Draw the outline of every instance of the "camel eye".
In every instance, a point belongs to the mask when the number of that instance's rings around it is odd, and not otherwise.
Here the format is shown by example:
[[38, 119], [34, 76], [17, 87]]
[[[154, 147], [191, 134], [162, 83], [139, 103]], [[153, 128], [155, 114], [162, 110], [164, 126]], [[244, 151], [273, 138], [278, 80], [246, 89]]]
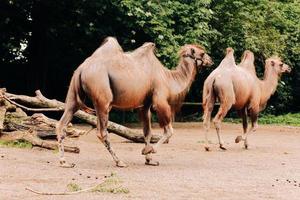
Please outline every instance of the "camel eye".
[[283, 63], [282, 64], [281, 62], [280, 67], [283, 67]]
[[203, 52], [199, 55], [202, 57], [203, 57], [205, 53]]

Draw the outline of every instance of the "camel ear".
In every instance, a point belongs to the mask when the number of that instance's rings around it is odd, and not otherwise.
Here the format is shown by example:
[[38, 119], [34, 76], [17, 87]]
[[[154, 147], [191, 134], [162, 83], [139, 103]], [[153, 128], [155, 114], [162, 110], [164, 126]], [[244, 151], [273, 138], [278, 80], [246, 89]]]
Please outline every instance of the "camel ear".
[[194, 55], [195, 51], [195, 49], [193, 48], [191, 48], [191, 54]]
[[271, 62], [271, 66], [273, 66], [274, 68], [275, 64], [275, 63], [272, 59]]

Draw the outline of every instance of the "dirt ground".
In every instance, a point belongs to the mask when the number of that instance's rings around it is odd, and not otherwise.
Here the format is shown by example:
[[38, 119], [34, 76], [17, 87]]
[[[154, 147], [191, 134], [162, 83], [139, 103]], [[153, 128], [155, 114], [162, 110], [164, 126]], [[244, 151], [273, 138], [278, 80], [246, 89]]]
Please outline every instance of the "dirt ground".
[[[242, 144], [235, 144], [234, 139], [242, 130], [241, 125], [224, 124], [222, 133], [228, 151], [218, 150], [216, 133], [212, 128], [209, 135], [212, 142], [212, 152], [205, 152], [203, 146], [204, 135], [200, 123], [174, 124], [175, 133], [168, 144], [164, 144], [154, 158], [160, 161], [160, 167], [144, 166], [144, 158], [140, 152], [144, 145], [131, 143], [111, 133], [112, 144], [118, 155], [130, 166], [126, 168], [117, 168], [105, 148], [98, 141], [93, 132], [72, 141], [81, 148], [81, 154], [65, 154], [68, 160], [76, 163], [76, 168], [68, 169], [58, 167], [58, 154], [52, 151], [35, 149], [0, 148], [0, 154], [5, 156], [0, 159], [0, 199], [6, 200], [17, 199], [70, 199], [74, 200], [93, 199], [216, 199], [226, 199], [230, 200], [239, 199], [300, 199], [300, 128], [283, 126], [260, 126], [256, 134], [249, 137], [249, 150], [242, 149]], [[107, 192], [90, 192], [67, 196], [42, 196], [26, 191], [25, 186], [44, 191], [65, 191], [68, 183], [75, 183], [84, 188], [100, 183], [104, 176], [113, 172], [123, 181], [122, 186], [127, 188], [131, 191], [127, 194], [123, 193], [115, 194]], [[161, 129], [155, 128], [154, 133], [161, 132]]]

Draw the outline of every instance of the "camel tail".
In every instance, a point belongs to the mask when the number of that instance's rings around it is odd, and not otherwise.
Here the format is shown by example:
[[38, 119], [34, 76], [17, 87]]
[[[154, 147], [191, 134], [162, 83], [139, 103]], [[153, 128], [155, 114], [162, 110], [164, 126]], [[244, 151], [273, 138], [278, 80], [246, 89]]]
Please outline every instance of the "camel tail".
[[79, 67], [74, 73], [72, 77], [68, 92], [67, 97], [67, 101], [69, 100], [74, 101], [76, 102], [79, 108], [90, 114], [95, 112], [93, 109], [86, 106], [82, 99], [86, 96], [86, 92], [84, 90], [82, 86], [81, 75], [81, 70]]

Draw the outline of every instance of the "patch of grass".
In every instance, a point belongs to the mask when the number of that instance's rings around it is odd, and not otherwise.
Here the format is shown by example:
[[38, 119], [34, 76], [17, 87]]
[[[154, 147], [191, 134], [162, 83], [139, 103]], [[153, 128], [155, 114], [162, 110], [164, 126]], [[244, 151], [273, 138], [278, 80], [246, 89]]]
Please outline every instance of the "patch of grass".
[[[288, 113], [288, 114], [276, 116], [274, 115], [263, 115], [258, 118], [258, 123], [261, 124], [270, 124], [285, 125], [296, 126], [300, 126], [300, 113]], [[241, 123], [241, 119], [239, 118], [225, 118], [224, 121], [226, 122], [237, 123]]]
[[67, 186], [68, 191], [73, 192], [78, 191], [82, 189], [78, 184], [74, 183], [69, 183]]
[[97, 186], [96, 188], [91, 191], [94, 192], [104, 192], [109, 193], [118, 194], [122, 193], [127, 194], [130, 192], [128, 188], [122, 186], [123, 181], [121, 181], [119, 177], [115, 174], [117, 173], [112, 172], [110, 176], [106, 177], [105, 181]]
[[54, 154], [58, 154], [59, 152], [59, 150], [60, 149], [56, 148], [52, 150], [53, 155]]
[[300, 126], [300, 113], [289, 113], [287, 114], [278, 116], [270, 115], [266, 115], [259, 118], [259, 123], [264, 124], [274, 124], [287, 125], [296, 126]]
[[32, 144], [24, 140], [20, 140], [10, 141], [0, 140], [0, 146], [8, 147], [21, 148], [32, 148]]

